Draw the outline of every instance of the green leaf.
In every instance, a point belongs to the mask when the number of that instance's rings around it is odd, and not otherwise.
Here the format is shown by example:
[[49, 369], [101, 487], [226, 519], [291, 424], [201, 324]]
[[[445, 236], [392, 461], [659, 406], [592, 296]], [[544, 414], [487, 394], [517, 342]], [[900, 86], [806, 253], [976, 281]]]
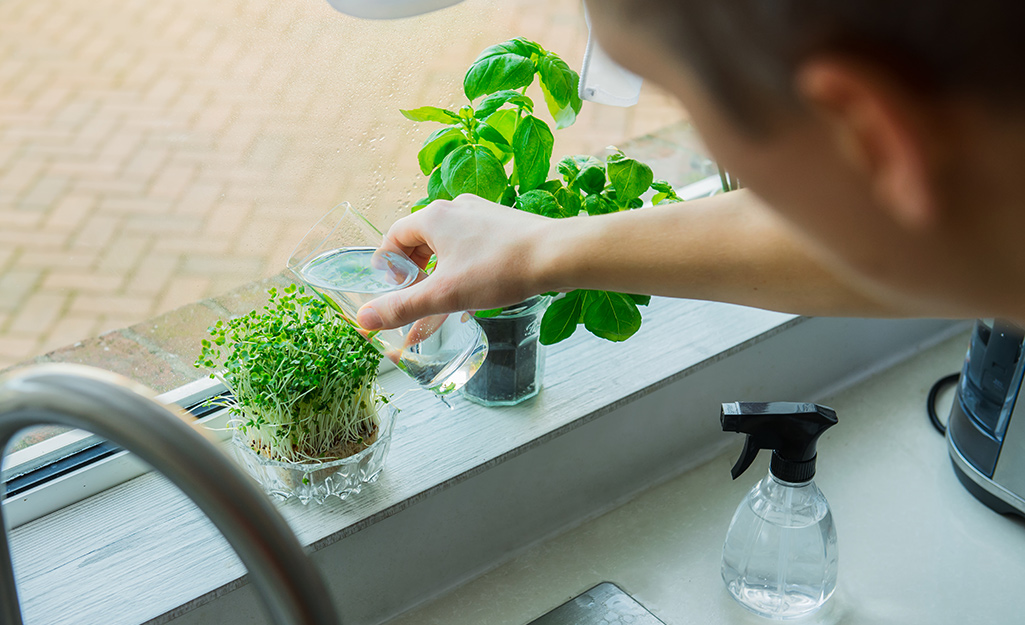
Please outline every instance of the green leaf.
[[400, 109], [401, 114], [408, 119], [418, 122], [432, 121], [448, 124], [461, 121], [459, 115], [449, 110], [431, 106], [425, 106], [414, 109], [406, 110]]
[[654, 180], [650, 187], [658, 192], [653, 197], [651, 202], [655, 205], [666, 203], [680, 202], [684, 200], [676, 193], [675, 189], [668, 181], [662, 180]]
[[459, 146], [467, 143], [466, 138], [461, 130], [457, 128], [448, 128], [432, 135], [418, 153], [418, 159], [421, 171], [426, 175], [430, 175], [449, 153]]
[[500, 200], [500, 204], [511, 207], [513, 207], [515, 203], [516, 198], [518, 197], [515, 189], [511, 184], [504, 191]]
[[556, 199], [562, 208], [562, 212], [563, 216], [570, 217], [578, 215], [583, 208], [581, 196], [578, 194], [566, 188], [561, 188], [556, 193]]
[[464, 145], [457, 148], [442, 161], [440, 171], [445, 188], [453, 198], [464, 193], [469, 193], [491, 201], [497, 201], [505, 190], [508, 181], [502, 164], [487, 147], [478, 145]]
[[609, 161], [607, 167], [609, 180], [616, 191], [619, 202], [625, 205], [632, 199], [637, 198], [649, 188], [654, 180], [651, 168], [645, 164], [629, 157]]
[[651, 295], [628, 294], [624, 294], [628, 297], [633, 300], [636, 305], [641, 306], [645, 306], [649, 305], [651, 299]]
[[580, 171], [580, 164], [577, 159], [581, 157], [573, 156], [563, 157], [557, 165], [557, 170], [564, 178], [566, 186], [569, 186], [573, 184]]
[[425, 197], [420, 199], [410, 207], [410, 212], [413, 213], [424, 208], [429, 205], [431, 201], [429, 197]]
[[620, 293], [604, 291], [590, 291], [585, 291], [582, 318], [586, 329], [601, 338], [616, 342], [623, 341], [635, 334], [640, 327], [642, 319], [635, 303], [631, 298]]
[[503, 134], [486, 123], [482, 122], [476, 128], [479, 139], [479, 143], [489, 148], [492, 152], [501, 162], [504, 165], [512, 159], [513, 155], [513, 149]]
[[562, 184], [559, 180], [555, 179], [551, 179], [537, 186], [537, 188], [547, 191], [550, 193], [555, 194], [561, 189], [563, 188]]
[[553, 53], [549, 52], [538, 61], [538, 71], [542, 90], [549, 111], [556, 123], [556, 128], [560, 129], [565, 128], [573, 124], [582, 106], [578, 93], [579, 76], [559, 57]]
[[486, 48], [472, 64], [464, 77], [463, 86], [466, 97], [471, 101], [483, 95], [505, 90], [517, 89], [528, 86], [533, 80], [536, 68], [530, 57], [535, 52], [521, 40], [512, 40]]
[[600, 193], [604, 190], [606, 182], [606, 174], [605, 169], [598, 164], [592, 164], [588, 163], [581, 169], [572, 186], [580, 190], [589, 194], [596, 194]]
[[539, 118], [529, 115], [521, 120], [514, 134], [512, 142], [515, 166], [517, 174], [520, 191], [533, 189], [544, 182], [547, 177], [550, 167], [550, 162], [554, 141], [552, 132], [546, 123]]
[[440, 168], [432, 172], [428, 180], [428, 201], [430, 202], [439, 199], [449, 200], [453, 199], [452, 195], [446, 190], [443, 179]]
[[583, 203], [583, 207], [590, 216], [613, 213], [618, 211], [616, 206], [601, 194], [593, 194], [585, 197]]
[[507, 104], [513, 104], [518, 107], [522, 107], [529, 113], [533, 111], [533, 102], [531, 98], [514, 90], [502, 90], [489, 95], [482, 100], [473, 115], [479, 119], [487, 118], [501, 107]]
[[543, 316], [540, 328], [539, 342], [544, 345], [552, 345], [568, 338], [573, 334], [581, 319], [584, 298], [580, 289], [568, 293], [563, 297], [555, 299], [549, 306]]
[[484, 123], [488, 126], [498, 131], [505, 139], [508, 144], [511, 145], [520, 118], [517, 112], [511, 109], [504, 109], [498, 111], [487, 118]]
[[562, 216], [561, 208], [554, 195], [545, 190], [537, 189], [533, 189], [518, 196], [515, 202], [515, 206], [517, 209], [547, 217], [557, 218]]
[[495, 317], [499, 315], [504, 311], [502, 307], [492, 309], [476, 311], [474, 314], [475, 317], [480, 318], [491, 318]]
[[512, 148], [509, 142], [501, 132], [486, 122], [481, 122], [476, 129], [480, 138], [507, 150], [511, 152]]

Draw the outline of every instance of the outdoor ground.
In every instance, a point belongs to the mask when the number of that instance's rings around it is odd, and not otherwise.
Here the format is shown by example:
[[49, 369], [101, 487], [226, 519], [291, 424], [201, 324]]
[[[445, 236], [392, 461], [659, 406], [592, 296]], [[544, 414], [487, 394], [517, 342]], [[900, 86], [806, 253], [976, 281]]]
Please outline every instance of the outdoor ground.
[[[462, 74], [481, 49], [514, 36], [532, 38], [579, 68], [586, 37], [580, 0], [474, 0], [422, 18], [392, 22], [363, 22], [335, 13], [324, 0], [185, 0], [165, 4], [136, 0], [4, 0], [0, 2], [0, 369], [83, 339], [132, 324], [280, 271], [293, 245], [316, 219], [339, 201], [350, 201], [384, 228], [425, 192], [415, 155], [431, 126], [405, 121], [397, 109], [428, 105], [460, 105]], [[575, 127], [557, 133], [555, 155], [600, 152], [605, 146], [661, 128], [686, 117], [669, 97], [647, 84], [640, 105], [627, 110], [587, 104]]]

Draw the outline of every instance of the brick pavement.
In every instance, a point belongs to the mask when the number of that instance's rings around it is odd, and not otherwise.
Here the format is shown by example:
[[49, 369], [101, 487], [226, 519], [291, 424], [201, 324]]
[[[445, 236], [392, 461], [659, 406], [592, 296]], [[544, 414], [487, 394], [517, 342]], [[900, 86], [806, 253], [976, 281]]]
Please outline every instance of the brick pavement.
[[[0, 369], [78, 341], [130, 325], [279, 272], [292, 246], [316, 218], [341, 199], [355, 203], [383, 227], [405, 212], [427, 186], [416, 166], [416, 152], [429, 129], [402, 119], [397, 109], [425, 105], [458, 105], [462, 75], [480, 49], [513, 36], [533, 38], [579, 67], [586, 36], [578, 0], [475, 0], [422, 18], [392, 22], [363, 22], [338, 15], [323, 1], [246, 0], [163, 4], [134, 0], [6, 0], [0, 4]], [[681, 120], [685, 114], [664, 94], [646, 85], [640, 106], [622, 110], [586, 105], [575, 127], [556, 133], [556, 154], [589, 153]]]

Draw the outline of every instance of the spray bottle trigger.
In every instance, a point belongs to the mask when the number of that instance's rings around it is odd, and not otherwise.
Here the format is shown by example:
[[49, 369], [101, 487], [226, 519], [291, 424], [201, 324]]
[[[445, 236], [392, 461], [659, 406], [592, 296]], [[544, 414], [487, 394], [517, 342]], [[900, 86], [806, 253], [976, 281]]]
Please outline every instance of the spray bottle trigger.
[[745, 445], [739, 458], [731, 470], [732, 479], [736, 479], [752, 464], [760, 450], [759, 446], [754, 443], [751, 434], [745, 437]]

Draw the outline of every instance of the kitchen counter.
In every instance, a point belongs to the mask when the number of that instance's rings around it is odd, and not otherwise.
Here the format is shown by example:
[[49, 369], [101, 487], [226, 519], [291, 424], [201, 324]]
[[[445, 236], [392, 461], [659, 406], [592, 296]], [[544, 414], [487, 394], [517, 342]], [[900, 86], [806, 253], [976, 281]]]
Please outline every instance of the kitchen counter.
[[[1025, 611], [1025, 521], [996, 514], [979, 503], [961, 486], [951, 469], [945, 440], [929, 423], [923, 406], [931, 384], [943, 375], [959, 370], [967, 344], [967, 333], [941, 343], [868, 380], [822, 400], [839, 414], [839, 424], [820, 438], [817, 482], [831, 504], [839, 539], [839, 576], [836, 594], [817, 614], [790, 622], [836, 624], [931, 623], [1020, 623]], [[733, 512], [749, 488], [768, 470], [768, 451], [739, 479], [731, 482], [729, 470], [739, 453], [742, 435], [723, 435], [737, 437], [736, 447], [698, 468], [648, 490], [618, 508], [534, 546], [487, 573], [391, 621], [388, 625], [523, 625], [602, 581], [614, 581], [668, 625], [771, 622], [743, 610], [727, 593], [720, 577], [721, 546]], [[805, 399], [785, 397], [723, 397], [723, 401], [747, 399]], [[952, 394], [939, 400], [942, 419]]]

